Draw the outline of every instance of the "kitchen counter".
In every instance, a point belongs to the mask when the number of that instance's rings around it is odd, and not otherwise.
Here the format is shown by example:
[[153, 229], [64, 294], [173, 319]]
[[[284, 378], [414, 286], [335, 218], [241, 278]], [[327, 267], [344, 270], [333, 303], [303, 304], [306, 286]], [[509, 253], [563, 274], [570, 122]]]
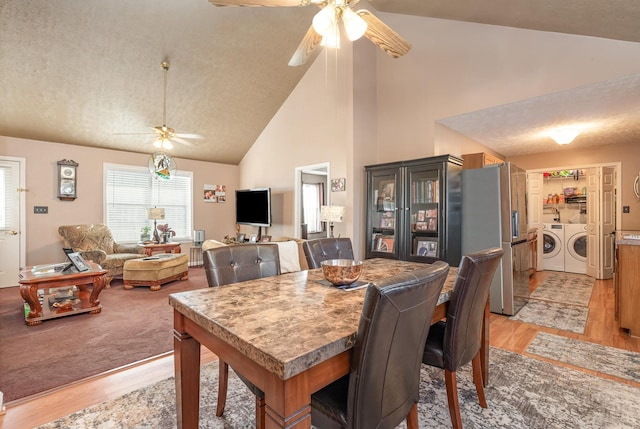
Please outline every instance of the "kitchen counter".
[[637, 312], [640, 307], [640, 239], [631, 239], [627, 237], [631, 235], [640, 237], [640, 231], [616, 231], [615, 262], [614, 283], [616, 303], [615, 304], [616, 318], [619, 322], [620, 328], [627, 329], [630, 336], [640, 336], [640, 314]]
[[[640, 246], [640, 231], [616, 231], [616, 245], [629, 245]], [[629, 236], [636, 236], [639, 238], [624, 238]]]

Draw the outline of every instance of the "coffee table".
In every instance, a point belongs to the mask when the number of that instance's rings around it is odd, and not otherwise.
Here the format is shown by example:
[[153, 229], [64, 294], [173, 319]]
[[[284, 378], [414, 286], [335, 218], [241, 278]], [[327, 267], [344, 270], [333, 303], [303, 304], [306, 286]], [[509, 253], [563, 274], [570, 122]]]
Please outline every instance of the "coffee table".
[[[90, 271], [67, 273], [59, 271], [60, 266], [65, 264], [53, 264], [46, 266], [39, 266], [34, 269], [24, 270], [19, 273], [20, 294], [26, 302], [25, 309], [25, 321], [27, 325], [32, 326], [40, 324], [45, 320], [83, 313], [100, 313], [102, 308], [99, 299], [99, 295], [106, 283], [107, 270], [89, 260]], [[92, 286], [90, 291], [88, 285]]]

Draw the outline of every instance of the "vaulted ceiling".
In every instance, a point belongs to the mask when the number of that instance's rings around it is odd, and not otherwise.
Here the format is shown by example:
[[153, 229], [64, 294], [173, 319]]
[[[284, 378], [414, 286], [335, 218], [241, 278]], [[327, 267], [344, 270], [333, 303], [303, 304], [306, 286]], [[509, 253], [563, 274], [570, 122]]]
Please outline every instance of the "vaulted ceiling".
[[[152, 151], [152, 127], [163, 124], [163, 72], [160, 65], [162, 61], [169, 60], [166, 115], [168, 125], [183, 133], [197, 133], [204, 137], [192, 146], [178, 145], [171, 152], [179, 157], [237, 164], [255, 141], [304, 74], [311, 61], [301, 67], [289, 67], [287, 63], [318, 9], [314, 7], [258, 8], [215, 7], [205, 0], [106, 0], [3, 0], [0, 6], [0, 135], [146, 153]], [[360, 2], [359, 7], [386, 12], [559, 32], [639, 42], [640, 3], [636, 0], [619, 0], [615, 2], [551, 0], [497, 0], [490, 3], [478, 0], [372, 0]], [[550, 107], [566, 110], [566, 103], [576, 93], [568, 93], [527, 101], [528, 119], [514, 125], [521, 129], [506, 129], [503, 124], [491, 124], [492, 111], [474, 112], [443, 120], [444, 124], [469, 136], [504, 154], [514, 150], [505, 143], [505, 136], [513, 136], [534, 121], [546, 121]], [[617, 121], [621, 141], [640, 136], [639, 118], [631, 118], [626, 112], [637, 112], [640, 98], [640, 77], [630, 77], [583, 90], [578, 95], [587, 98], [604, 95], [620, 100]], [[588, 104], [583, 102], [584, 115], [594, 114]], [[546, 150], [533, 144], [527, 147], [535, 151]], [[540, 108], [540, 118], [530, 113]], [[516, 104], [502, 109], [523, 107]]]

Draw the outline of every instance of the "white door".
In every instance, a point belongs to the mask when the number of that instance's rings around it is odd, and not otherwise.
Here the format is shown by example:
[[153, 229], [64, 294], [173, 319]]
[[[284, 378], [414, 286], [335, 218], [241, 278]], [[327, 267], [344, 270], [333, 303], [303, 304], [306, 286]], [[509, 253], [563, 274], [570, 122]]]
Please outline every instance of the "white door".
[[591, 168], [587, 170], [587, 275], [595, 278], [599, 278], [599, 262], [600, 248], [599, 244], [600, 228], [600, 207], [599, 203], [600, 197], [600, 180], [599, 178], [600, 168]]
[[20, 232], [21, 210], [21, 198], [23, 194], [21, 172], [24, 167], [23, 161], [11, 159], [0, 159], [0, 287], [17, 286], [19, 273], [23, 252]]
[[602, 167], [601, 178], [601, 192], [599, 204], [601, 208], [600, 213], [601, 226], [600, 245], [600, 254], [599, 271], [601, 276], [597, 278], [608, 279], [613, 278], [614, 264], [614, 259], [613, 254], [614, 250], [615, 216], [615, 169], [610, 167]]
[[537, 262], [537, 270], [543, 270], [543, 224], [542, 219], [543, 207], [542, 203], [543, 199], [543, 174], [535, 172], [527, 173], [527, 210], [528, 228], [537, 228], [537, 250], [536, 254]]
[[613, 278], [613, 238], [612, 234], [615, 230], [615, 168], [609, 167], [595, 167], [587, 170], [587, 275], [600, 279]]

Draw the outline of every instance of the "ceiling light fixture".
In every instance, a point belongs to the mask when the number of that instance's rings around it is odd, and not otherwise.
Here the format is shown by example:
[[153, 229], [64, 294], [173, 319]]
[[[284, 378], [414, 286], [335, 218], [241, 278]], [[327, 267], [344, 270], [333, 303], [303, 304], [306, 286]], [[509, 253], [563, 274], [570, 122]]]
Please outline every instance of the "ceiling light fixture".
[[564, 127], [562, 128], [558, 128], [550, 132], [549, 135], [557, 144], [564, 145], [571, 143], [580, 133], [577, 129], [570, 127]]
[[345, 1], [339, 0], [334, 3], [330, 2], [315, 15], [312, 21], [313, 28], [322, 38], [321, 45], [327, 47], [340, 48], [340, 32], [338, 24], [341, 19], [347, 36], [350, 41], [356, 41], [365, 34], [368, 25], [366, 21], [362, 18], [349, 7]]

